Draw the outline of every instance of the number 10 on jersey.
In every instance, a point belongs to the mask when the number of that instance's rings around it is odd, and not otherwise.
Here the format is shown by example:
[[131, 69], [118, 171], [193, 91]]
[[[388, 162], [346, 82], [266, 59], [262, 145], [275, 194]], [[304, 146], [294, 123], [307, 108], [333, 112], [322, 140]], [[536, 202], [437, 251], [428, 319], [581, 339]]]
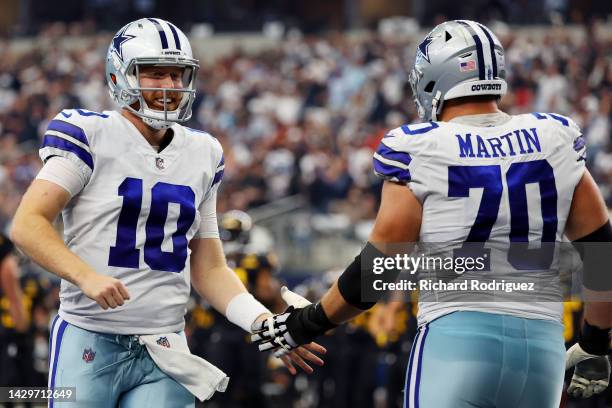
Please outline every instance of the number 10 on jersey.
[[[188, 186], [158, 182], [151, 188], [151, 203], [145, 229], [144, 261], [151, 269], [169, 272], [179, 272], [184, 269], [187, 258], [187, 247], [188, 243], [186, 235], [196, 216], [195, 195], [192, 189]], [[123, 203], [118, 221], [117, 229], [116, 244], [110, 248], [108, 266], [130, 268], [139, 268], [140, 256], [140, 249], [136, 247], [136, 241], [138, 222], [142, 208], [143, 190], [143, 180], [135, 178], [128, 177], [118, 186], [118, 195], [123, 197]], [[164, 238], [164, 227], [166, 223], [170, 203], [178, 204], [180, 208], [177, 224], [177, 228], [172, 237], [173, 248], [172, 252], [166, 252], [161, 249]]]

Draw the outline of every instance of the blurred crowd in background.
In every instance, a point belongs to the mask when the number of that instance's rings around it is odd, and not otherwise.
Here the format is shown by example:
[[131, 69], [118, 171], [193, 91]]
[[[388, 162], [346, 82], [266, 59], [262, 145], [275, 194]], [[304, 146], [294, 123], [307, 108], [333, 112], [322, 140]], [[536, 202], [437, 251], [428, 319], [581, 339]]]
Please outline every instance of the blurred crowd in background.
[[[399, 39], [370, 34], [354, 38], [339, 34], [311, 37], [294, 34], [267, 51], [252, 56], [238, 50], [230, 55], [205, 64], [200, 69], [197, 96], [189, 126], [208, 131], [222, 142], [227, 163], [218, 209], [221, 213], [231, 209], [249, 210], [286, 196], [300, 194], [318, 212], [347, 212], [353, 221], [372, 218], [375, 214], [379, 182], [371, 171], [371, 154], [387, 130], [417, 120], [407, 79], [419, 35]], [[8, 42], [0, 43], [0, 182], [0, 228], [5, 228], [24, 190], [40, 167], [37, 150], [48, 121], [62, 109], [76, 107], [99, 111], [112, 108], [104, 79], [104, 57], [110, 36], [97, 36], [87, 40], [85, 49], [74, 49], [59, 40], [77, 29], [55, 24], [40, 34], [33, 49], [24, 53], [17, 52]], [[505, 46], [509, 91], [500, 104], [508, 113], [555, 112], [572, 117], [582, 128], [589, 148], [588, 163], [607, 199], [611, 201], [612, 163], [610, 136], [610, 101], [612, 86], [612, 39], [601, 34], [602, 23], [583, 26], [575, 36], [559, 27], [535, 34], [498, 25], [497, 33]]]
[[[217, 207], [220, 214], [233, 210], [251, 212], [285, 197], [298, 197], [311, 215], [347, 214], [351, 226], [372, 220], [376, 213], [380, 184], [371, 171], [372, 152], [389, 129], [418, 120], [407, 79], [421, 33], [401, 38], [387, 37], [374, 32], [353, 36], [339, 33], [312, 37], [293, 32], [275, 46], [254, 55], [240, 50], [201, 66], [193, 117], [187, 126], [211, 132], [225, 147], [226, 169]], [[227, 393], [216, 396], [208, 406], [231, 407], [396, 407], [401, 402], [405, 366], [415, 328], [414, 308], [409, 298], [402, 304], [380, 305], [361, 318], [325, 337], [323, 342], [330, 350], [326, 365], [317, 376], [292, 378], [286, 371], [248, 345], [244, 334], [194, 296], [186, 321], [191, 348], [225, 370], [233, 380]], [[47, 26], [32, 40], [34, 47], [25, 51], [0, 40], [0, 229], [5, 231], [24, 191], [41, 166], [37, 151], [48, 121], [63, 108], [83, 108], [95, 111], [113, 109], [104, 80], [104, 57], [111, 35], [103, 34], [81, 38], [86, 47], [75, 49], [61, 39], [89, 31], [85, 25], [60, 23]], [[612, 151], [610, 107], [612, 94], [612, 38], [601, 22], [571, 28], [553, 27], [542, 30], [516, 29], [498, 23], [491, 26], [505, 46], [509, 91], [499, 105], [506, 113], [555, 112], [572, 117], [582, 128], [588, 147], [588, 165], [610, 205], [612, 201]], [[48, 323], [58, 306], [58, 282], [24, 261], [22, 283], [32, 324], [25, 335], [12, 332], [7, 299], [0, 299], [0, 364], [3, 384], [46, 384]], [[333, 279], [333, 271], [306, 279], [286, 276], [270, 248], [254, 251], [249, 246], [254, 228], [242, 215], [233, 214], [223, 226], [229, 259], [238, 274], [261, 301], [275, 311], [284, 310], [277, 291], [281, 283], [300, 284], [300, 292], [318, 298]], [[566, 340], [573, 340], [581, 306], [566, 303]], [[586, 402], [581, 407], [602, 403], [602, 398]]]

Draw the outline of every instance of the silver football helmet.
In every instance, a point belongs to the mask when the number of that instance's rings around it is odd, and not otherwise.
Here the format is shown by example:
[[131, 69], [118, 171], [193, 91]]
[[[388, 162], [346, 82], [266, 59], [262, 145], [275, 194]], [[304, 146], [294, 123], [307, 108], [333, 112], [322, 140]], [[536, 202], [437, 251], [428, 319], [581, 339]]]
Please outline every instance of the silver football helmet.
[[[110, 43], [106, 59], [106, 77], [111, 96], [121, 107], [129, 110], [142, 118], [143, 122], [156, 129], [162, 129], [170, 127], [173, 122], [183, 122], [189, 120], [192, 114], [192, 105], [195, 98], [195, 80], [199, 65], [197, 60], [193, 58], [192, 51], [189, 41], [185, 34], [170, 22], [154, 18], [143, 18], [130, 23], [119, 30]], [[139, 70], [142, 65], [175, 66], [184, 68], [183, 75], [183, 88], [141, 88], [140, 83], [140, 77]], [[142, 95], [142, 91], [163, 91], [164, 110], [154, 110], [147, 105]], [[182, 96], [177, 109], [168, 111], [166, 92], [179, 92]], [[138, 102], [137, 110], [133, 105]]]
[[484, 25], [468, 20], [456, 20], [440, 24], [434, 28], [418, 46], [415, 62], [409, 78], [419, 116], [424, 120], [437, 120], [445, 101], [455, 98], [482, 95], [494, 95], [503, 96], [507, 89], [503, 46], [494, 34]]

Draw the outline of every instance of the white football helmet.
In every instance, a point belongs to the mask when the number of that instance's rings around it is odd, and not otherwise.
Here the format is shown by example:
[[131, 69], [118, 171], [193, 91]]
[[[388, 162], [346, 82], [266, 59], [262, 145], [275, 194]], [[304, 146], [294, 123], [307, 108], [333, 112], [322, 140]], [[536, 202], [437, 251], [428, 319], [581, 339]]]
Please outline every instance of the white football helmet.
[[409, 78], [420, 119], [436, 121], [446, 100], [469, 96], [488, 95], [503, 96], [507, 91], [504, 49], [497, 37], [484, 25], [468, 20], [458, 20], [445, 22], [435, 27], [418, 46], [415, 63]]
[[[189, 120], [192, 114], [192, 105], [195, 98], [195, 80], [199, 65], [197, 60], [193, 58], [192, 51], [189, 41], [185, 34], [170, 22], [155, 18], [143, 18], [130, 23], [119, 30], [110, 43], [106, 59], [106, 77], [111, 97], [118, 103], [121, 108], [125, 108], [142, 118], [143, 122], [156, 129], [162, 129], [170, 127], [173, 122], [183, 122]], [[183, 79], [183, 88], [166, 89], [162, 88], [144, 88], [140, 87], [139, 68], [144, 65], [169, 66], [176, 66], [184, 68]], [[182, 97], [177, 109], [169, 111], [164, 101], [164, 111], [151, 109], [146, 103], [142, 95], [142, 91], [162, 91], [166, 102], [166, 91], [180, 92]], [[138, 110], [131, 106], [138, 102]]]

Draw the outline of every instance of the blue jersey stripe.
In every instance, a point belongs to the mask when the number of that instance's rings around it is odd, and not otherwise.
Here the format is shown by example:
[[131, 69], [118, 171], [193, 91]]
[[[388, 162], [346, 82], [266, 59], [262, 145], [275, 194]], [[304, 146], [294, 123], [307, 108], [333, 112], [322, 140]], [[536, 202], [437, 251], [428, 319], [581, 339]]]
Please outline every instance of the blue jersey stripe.
[[536, 112], [532, 112], [533, 117], [534, 116], [539, 120], [547, 119], [548, 118], [544, 115], [540, 113]]
[[[429, 122], [430, 125], [425, 127], [413, 129], [411, 129], [411, 127], [407, 125], [402, 125], [401, 128], [404, 133], [408, 135], [413, 135], [426, 133], [430, 131], [431, 130], [438, 128], [440, 126], [435, 122]], [[410, 126], [414, 127], [413, 125]]]
[[565, 117], [552, 113], [548, 113], [549, 116], [555, 120], [556, 120], [563, 124], [561, 125], [568, 126], [569, 126], [569, 122]]
[[79, 127], [73, 124], [60, 120], [55, 119], [50, 122], [47, 128], [48, 130], [57, 131], [65, 134], [72, 137], [86, 145], [90, 146], [84, 131]]
[[172, 23], [168, 22], [167, 22], [173, 35], [173, 36], [175, 43], [177, 49], [181, 50], [181, 45], [179, 36], [176, 28]]
[[377, 149], [377, 153], [381, 156], [387, 159], [396, 161], [404, 164], [409, 165], [412, 159], [409, 153], [397, 151], [390, 148], [383, 143], [381, 143]]
[[538, 120], [542, 120], [550, 118], [555, 120], [559, 122], [564, 126], [569, 126], [569, 120], [563, 116], [552, 113], [547, 113], [547, 114], [536, 112], [535, 112], [530, 113], [538, 119]]
[[93, 170], [94, 166], [93, 159], [91, 154], [81, 147], [65, 139], [56, 136], [50, 135], [45, 135], [43, 141], [42, 148], [47, 147], [51, 147], [55, 148], [75, 154], [78, 157], [88, 166]]
[[478, 25], [484, 33], [487, 38], [489, 42], [490, 50], [492, 61], [492, 68], [493, 78], [497, 78], [498, 74], [497, 68], [497, 64], [495, 52], [494, 41], [488, 29], [484, 26], [480, 24], [478, 24]]
[[161, 44], [163, 49], [167, 49], [168, 47], [168, 42], [166, 34], [163, 28], [159, 22], [155, 19], [151, 18], [148, 18], [148, 20], [155, 24], [156, 27], [160, 36]]
[[396, 167], [386, 164], [375, 158], [373, 159], [374, 168], [375, 172], [385, 177], [398, 179], [396, 180], [404, 182], [410, 182], [411, 178], [409, 170]]
[[579, 151], [584, 148], [585, 144], [585, 140], [583, 136], [582, 135], [575, 139], [573, 146], [574, 150], [578, 152]]
[[220, 182], [223, 176], [224, 172], [224, 170], [221, 170], [216, 173], [213, 179], [213, 183], [212, 183], [211, 187], [215, 185]]
[[224, 157], [224, 155], [222, 155], [220, 162], [217, 167], [219, 167], [225, 164]]

